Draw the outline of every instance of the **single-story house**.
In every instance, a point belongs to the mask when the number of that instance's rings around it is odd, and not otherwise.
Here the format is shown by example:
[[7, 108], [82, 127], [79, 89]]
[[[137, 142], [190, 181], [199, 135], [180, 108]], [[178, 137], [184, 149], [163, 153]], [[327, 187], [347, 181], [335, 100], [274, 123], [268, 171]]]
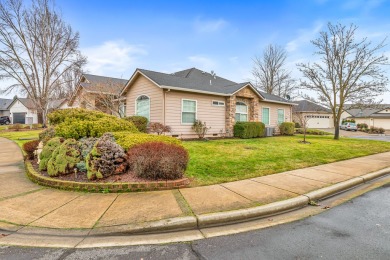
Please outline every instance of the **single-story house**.
[[[106, 113], [113, 114], [114, 111], [112, 111], [114, 108], [109, 106], [114, 104], [114, 101], [118, 99], [121, 91], [124, 87], [128, 80], [116, 78], [100, 76], [88, 74], [83, 74], [80, 79], [74, 92], [66, 105], [70, 108], [74, 108], [76, 107], [85, 108], [93, 110], [98, 110]], [[118, 110], [116, 106], [115, 109]]]
[[332, 128], [334, 127], [333, 115], [330, 109], [317, 104], [308, 100], [302, 100], [298, 101], [293, 101], [298, 105], [293, 108], [293, 121], [300, 123], [300, 117], [304, 117], [307, 124], [307, 128], [321, 129]]
[[15, 123], [26, 124], [37, 124], [38, 122], [38, 111], [34, 103], [31, 99], [27, 98], [20, 98], [16, 96], [15, 96], [11, 103], [9, 104], [8, 108], [10, 112], [10, 116], [11, 124], [17, 124]]
[[[9, 111], [10, 115], [11, 124], [17, 124], [15, 123], [26, 124], [36, 124], [42, 122], [41, 114], [32, 100], [28, 98], [20, 98], [16, 96], [14, 98], [8, 106]], [[68, 108], [67, 103], [67, 99], [63, 99], [53, 100], [49, 102], [49, 112], [58, 109], [63, 109]]]
[[342, 114], [341, 119], [354, 119], [356, 123], [366, 123], [370, 127], [380, 127], [390, 131], [390, 104], [384, 104], [376, 105], [373, 107], [355, 108], [357, 107], [350, 104], [344, 105], [344, 110]]
[[0, 116], [9, 116], [10, 114], [10, 112], [8, 108], [11, 103], [14, 100], [10, 99], [4, 99], [0, 98]]
[[159, 122], [171, 127], [172, 131], [170, 135], [178, 137], [187, 138], [195, 137], [195, 133], [191, 128], [195, 120], [200, 120], [206, 123], [209, 128], [208, 136], [226, 135], [230, 137], [233, 133], [233, 127], [236, 122], [243, 121], [261, 121], [268, 127], [277, 128], [281, 122], [292, 122], [292, 108], [294, 103], [281, 97], [258, 91], [250, 82], [238, 83], [217, 76], [213, 73], [208, 73], [195, 68], [192, 68], [170, 74], [141, 69], [137, 69], [125, 85], [120, 94], [121, 104], [125, 111], [126, 116], [139, 115], [147, 117], [150, 122]]

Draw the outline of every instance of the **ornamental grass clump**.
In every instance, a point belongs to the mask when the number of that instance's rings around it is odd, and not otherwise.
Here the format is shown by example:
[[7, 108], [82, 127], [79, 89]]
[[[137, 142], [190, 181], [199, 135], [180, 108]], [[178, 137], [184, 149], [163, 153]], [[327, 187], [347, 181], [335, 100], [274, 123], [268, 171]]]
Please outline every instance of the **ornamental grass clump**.
[[81, 154], [78, 143], [75, 139], [68, 139], [59, 146], [54, 150], [49, 161], [47, 165], [47, 172], [49, 176], [56, 176], [69, 174], [75, 172], [76, 164], [80, 162], [81, 158]]
[[56, 137], [51, 139], [44, 145], [44, 146], [40, 154], [39, 170], [43, 171], [47, 170], [47, 165], [55, 149], [61, 145], [64, 140], [64, 139], [60, 137]]
[[27, 156], [27, 158], [31, 160], [34, 159], [34, 152], [36, 151], [40, 141], [38, 140], [32, 140], [34, 141], [29, 141], [23, 144], [22, 148], [25, 152]]
[[115, 137], [110, 133], [106, 133], [96, 142], [92, 150], [87, 156], [86, 160], [87, 176], [90, 180], [96, 179], [100, 179], [108, 177], [115, 174], [121, 174], [126, 172], [128, 168], [127, 156], [122, 147], [115, 143]]
[[128, 154], [128, 160], [130, 168], [138, 177], [151, 180], [173, 180], [182, 178], [188, 164], [189, 158], [188, 152], [181, 146], [173, 144], [169, 144], [162, 142], [150, 142], [148, 143], [140, 144], [129, 149]]

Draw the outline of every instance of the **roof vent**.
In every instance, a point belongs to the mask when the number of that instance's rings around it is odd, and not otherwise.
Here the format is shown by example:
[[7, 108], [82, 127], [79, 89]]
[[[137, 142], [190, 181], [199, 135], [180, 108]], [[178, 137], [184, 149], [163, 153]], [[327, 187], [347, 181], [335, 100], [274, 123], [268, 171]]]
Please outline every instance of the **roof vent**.
[[211, 69], [211, 74], [214, 78], [215, 80], [216, 78], [216, 73], [212, 70]]
[[212, 80], [210, 78], [210, 87], [212, 84]]

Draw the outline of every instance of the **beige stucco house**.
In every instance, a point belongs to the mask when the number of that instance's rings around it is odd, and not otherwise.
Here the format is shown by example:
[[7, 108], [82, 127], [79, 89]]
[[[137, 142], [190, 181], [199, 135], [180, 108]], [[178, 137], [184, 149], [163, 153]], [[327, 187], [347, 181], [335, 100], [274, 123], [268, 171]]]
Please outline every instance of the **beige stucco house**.
[[111, 114], [117, 114], [118, 110], [118, 105], [117, 101], [120, 93], [123, 88], [128, 80], [121, 79], [109, 77], [100, 76], [88, 74], [83, 74], [81, 77], [73, 94], [66, 105], [68, 109], [69, 108], [75, 108], [77, 107], [100, 111]]
[[317, 129], [321, 129], [334, 128], [333, 114], [330, 109], [317, 104], [308, 100], [301, 100], [297, 101], [293, 101], [298, 105], [293, 107], [293, 121], [299, 123], [302, 121], [302, 117], [304, 117], [306, 122], [307, 128]]
[[341, 116], [341, 119], [354, 119], [357, 124], [362, 123], [366, 123], [370, 127], [380, 127], [390, 131], [390, 104], [381, 104], [374, 107], [369, 107], [359, 108], [355, 106], [349, 104], [344, 106], [344, 110]]
[[240, 121], [261, 121], [268, 127], [276, 128], [281, 122], [292, 122], [292, 109], [293, 103], [283, 98], [258, 91], [250, 82], [237, 83], [197, 69], [193, 68], [169, 74], [141, 69], [137, 69], [126, 84], [121, 92], [121, 106], [125, 111], [126, 116], [139, 115], [147, 117], [150, 122], [158, 122], [168, 125], [172, 128], [171, 136], [186, 138], [196, 137], [191, 127], [195, 120], [201, 120], [209, 126], [208, 136], [232, 135], [235, 122]]

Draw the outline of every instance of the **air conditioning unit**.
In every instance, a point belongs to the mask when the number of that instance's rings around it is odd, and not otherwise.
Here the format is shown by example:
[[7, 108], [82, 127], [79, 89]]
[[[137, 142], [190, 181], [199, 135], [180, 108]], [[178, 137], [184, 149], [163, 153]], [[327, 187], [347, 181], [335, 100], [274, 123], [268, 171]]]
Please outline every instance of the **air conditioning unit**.
[[274, 127], [266, 127], [265, 131], [265, 135], [266, 137], [270, 137], [274, 135], [273, 134], [275, 129]]

